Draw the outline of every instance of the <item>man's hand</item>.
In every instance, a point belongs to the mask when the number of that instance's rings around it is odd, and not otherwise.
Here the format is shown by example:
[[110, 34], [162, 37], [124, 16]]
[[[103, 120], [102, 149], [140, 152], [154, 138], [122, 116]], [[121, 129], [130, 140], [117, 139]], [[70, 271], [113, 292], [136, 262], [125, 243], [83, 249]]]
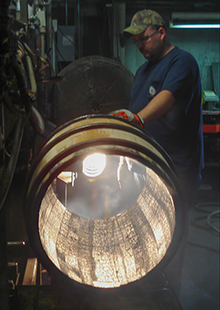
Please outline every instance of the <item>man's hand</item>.
[[143, 128], [144, 126], [144, 122], [141, 116], [137, 114], [135, 114], [128, 110], [124, 109], [122, 110], [116, 110], [110, 113], [114, 116], [119, 117], [120, 117], [135, 123], [136, 124], [137, 124], [141, 127]]

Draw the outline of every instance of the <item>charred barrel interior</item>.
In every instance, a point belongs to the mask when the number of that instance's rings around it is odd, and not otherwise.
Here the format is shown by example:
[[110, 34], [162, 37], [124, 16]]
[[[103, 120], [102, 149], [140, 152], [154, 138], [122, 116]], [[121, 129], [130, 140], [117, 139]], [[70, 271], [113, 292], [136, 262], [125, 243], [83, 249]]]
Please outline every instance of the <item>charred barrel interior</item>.
[[180, 189], [172, 163], [167, 155], [155, 141], [135, 125], [112, 116], [100, 115], [88, 115], [74, 120], [58, 128], [44, 145], [32, 165], [28, 179], [25, 206], [25, 212], [28, 235], [33, 249], [39, 259], [49, 272], [60, 275], [66, 279], [95, 287], [118, 287], [135, 281], [165, 266], [175, 253], [183, 231], [184, 211]]

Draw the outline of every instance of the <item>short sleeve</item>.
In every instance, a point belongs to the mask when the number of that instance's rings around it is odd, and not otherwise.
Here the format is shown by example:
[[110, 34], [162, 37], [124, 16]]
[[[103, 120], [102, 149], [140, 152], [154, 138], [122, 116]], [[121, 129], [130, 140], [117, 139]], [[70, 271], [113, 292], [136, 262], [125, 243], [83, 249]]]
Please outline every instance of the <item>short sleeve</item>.
[[180, 57], [174, 60], [164, 80], [161, 90], [169, 90], [174, 96], [177, 102], [186, 113], [191, 102], [194, 91], [196, 78], [197, 64], [193, 62], [191, 58], [188, 55], [181, 58]]

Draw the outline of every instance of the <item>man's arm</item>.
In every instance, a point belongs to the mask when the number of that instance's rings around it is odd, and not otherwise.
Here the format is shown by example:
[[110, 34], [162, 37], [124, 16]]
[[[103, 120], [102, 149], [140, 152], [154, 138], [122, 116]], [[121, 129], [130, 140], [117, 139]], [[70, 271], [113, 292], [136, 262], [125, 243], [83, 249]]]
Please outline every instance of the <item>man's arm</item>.
[[171, 92], [167, 90], [164, 90], [160, 92], [148, 103], [148, 105], [137, 114], [140, 115], [144, 121], [145, 125], [159, 118], [165, 114], [171, 107], [175, 102], [175, 98]]

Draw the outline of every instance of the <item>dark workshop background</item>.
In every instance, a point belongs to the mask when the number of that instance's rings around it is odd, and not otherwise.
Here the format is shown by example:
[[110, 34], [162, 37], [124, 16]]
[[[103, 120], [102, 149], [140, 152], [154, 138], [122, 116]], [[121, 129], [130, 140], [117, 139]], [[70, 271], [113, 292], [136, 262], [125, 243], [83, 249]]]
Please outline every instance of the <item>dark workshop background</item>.
[[[219, 310], [219, 212], [213, 220], [213, 225], [207, 225], [207, 218], [214, 212], [219, 209], [219, 147], [220, 81], [219, 75], [220, 61], [220, 28], [170, 28], [169, 24], [174, 12], [187, 14], [191, 13], [195, 14], [195, 19], [202, 18], [201, 22], [206, 21], [205, 15], [211, 13], [219, 14], [219, 0], [214, 0], [134, 1], [71, 0], [35, 1], [14, 1], [10, 3], [9, 11], [14, 18], [22, 23], [26, 23], [30, 19], [35, 22], [45, 20], [45, 27], [42, 31], [40, 38], [44, 41], [44, 51], [39, 51], [47, 55], [53, 68], [53, 73], [56, 77], [70, 64], [85, 57], [98, 56], [118, 61], [134, 75], [137, 69], [145, 60], [131, 40], [125, 40], [121, 34], [124, 27], [128, 26], [134, 13], [145, 8], [155, 10], [163, 16], [167, 23], [167, 32], [171, 42], [178, 47], [190, 52], [196, 59], [199, 65], [201, 76], [203, 95], [202, 103], [203, 107], [205, 164], [202, 183], [198, 191], [195, 204], [190, 208], [188, 216], [188, 234], [182, 256], [183, 260], [183, 269], [179, 278], [180, 286], [177, 290], [176, 276], [172, 274], [172, 264], [168, 265], [166, 271], [172, 276], [166, 278], [175, 297], [161, 297], [163, 289], [156, 287], [151, 306], [148, 301], [148, 290], [152, 290], [151, 284], [143, 279], [137, 281], [131, 291], [125, 287], [121, 290], [113, 290], [101, 292], [80, 291], [70, 292], [66, 289], [54, 292], [51, 288], [51, 278], [44, 270], [45, 291], [36, 284], [37, 289], [23, 286], [22, 281], [27, 259], [35, 256], [29, 246], [24, 219], [22, 201], [22, 192], [27, 172], [27, 167], [23, 167], [26, 157], [31, 156], [24, 149], [29, 149], [29, 145], [24, 142], [20, 153], [12, 182], [1, 212], [1, 228], [2, 234], [1, 253], [7, 252], [7, 256], [2, 254], [1, 271], [4, 267], [6, 258], [9, 270], [10, 291], [7, 297], [3, 288], [0, 293], [0, 309], [4, 310], [23, 309], [134, 309], [151, 309]], [[29, 44], [30, 48], [36, 48], [34, 31], [29, 38]], [[48, 114], [53, 112], [53, 95]], [[5, 280], [4, 274], [0, 279], [1, 285]], [[156, 305], [155, 301], [161, 298], [161, 302]], [[164, 278], [160, 283], [165, 287]], [[38, 302], [44, 298], [45, 304]], [[15, 274], [21, 277], [15, 279]]]

